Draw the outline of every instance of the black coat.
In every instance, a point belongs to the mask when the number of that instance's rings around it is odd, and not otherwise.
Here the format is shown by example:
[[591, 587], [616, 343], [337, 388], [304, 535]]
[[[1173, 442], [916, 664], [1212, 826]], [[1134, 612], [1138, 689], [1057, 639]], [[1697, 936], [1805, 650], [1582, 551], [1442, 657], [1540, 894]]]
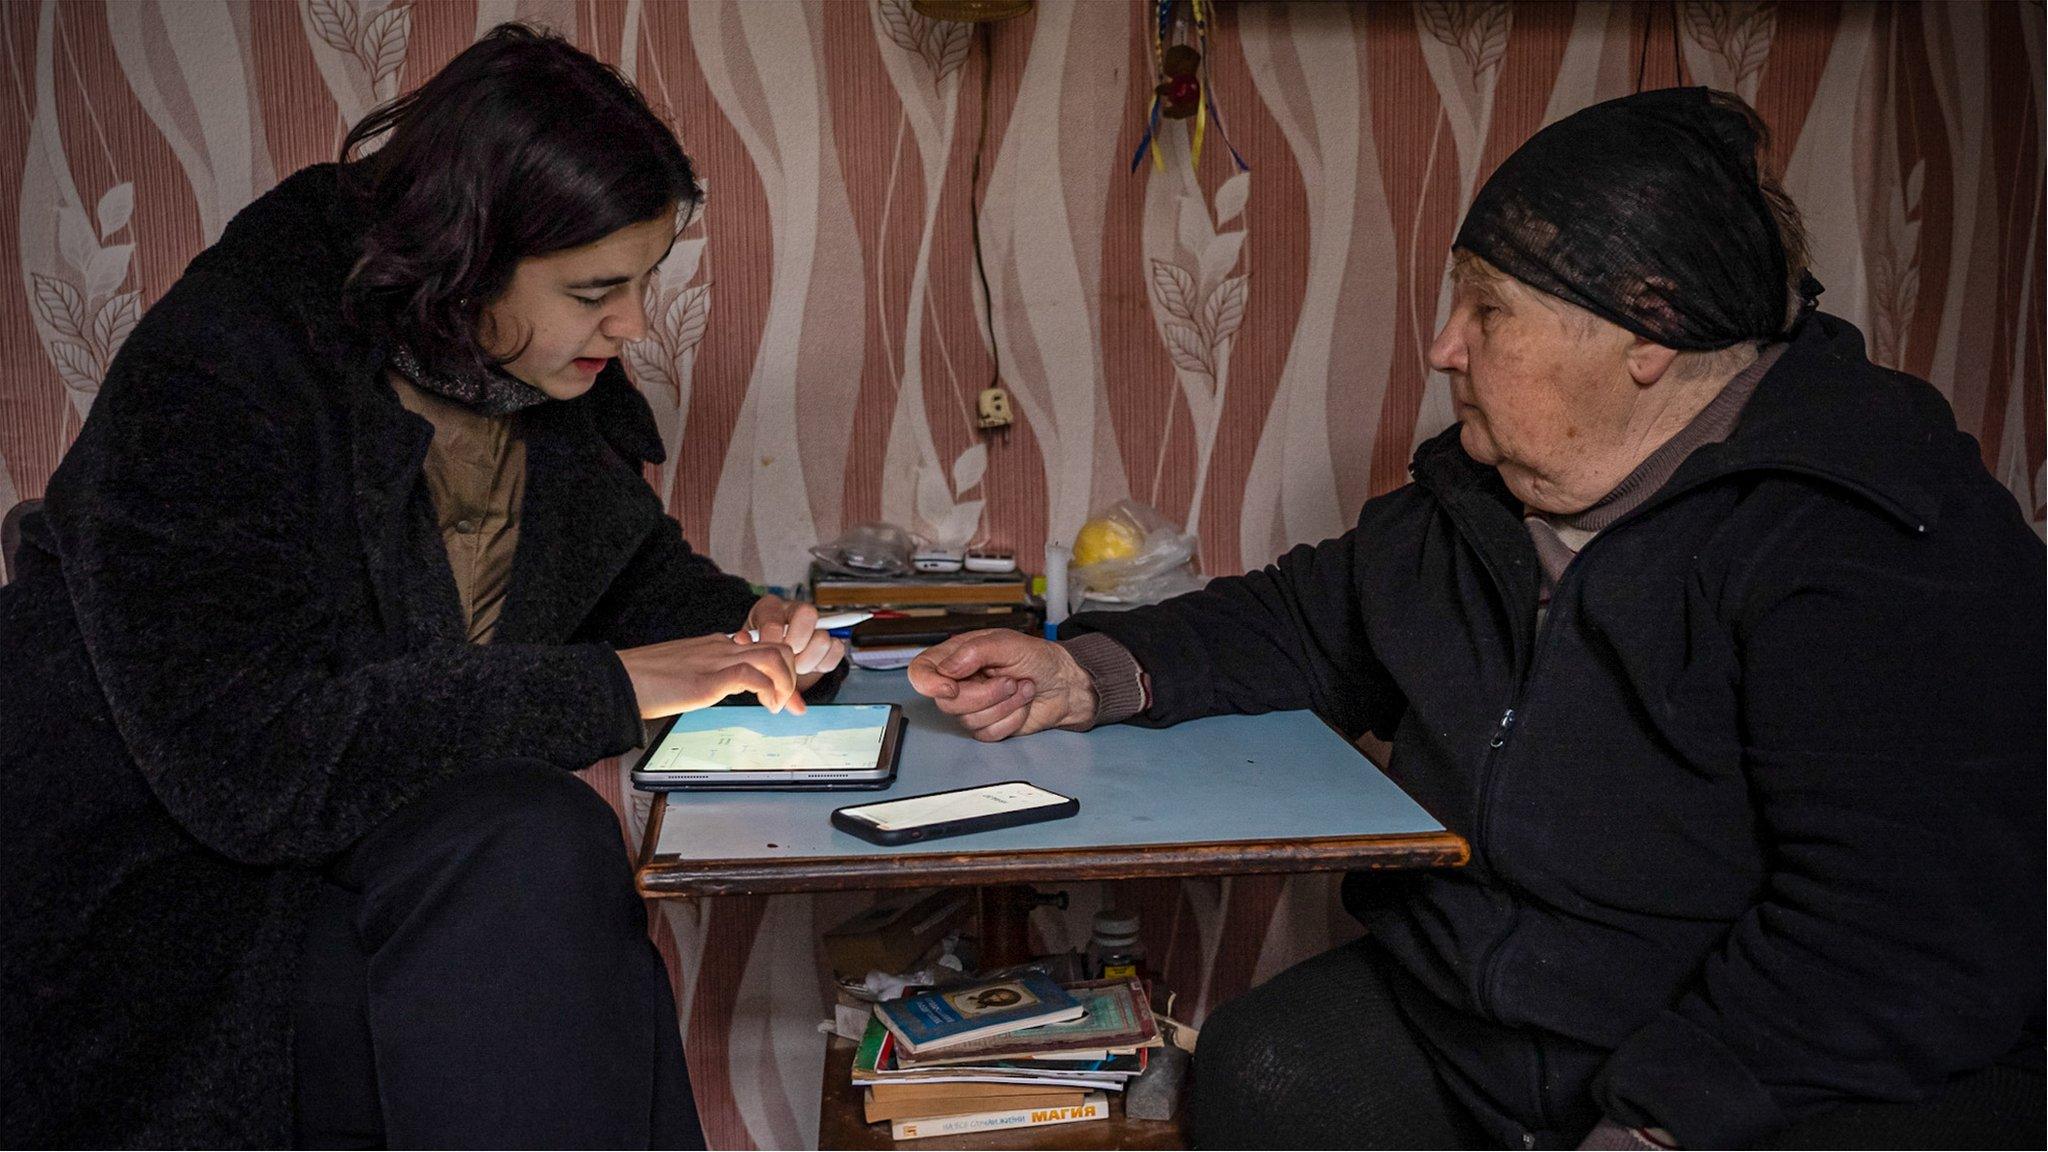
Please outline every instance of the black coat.
[[2044, 549], [1931, 386], [1870, 364], [1854, 327], [1820, 314], [1764, 378], [1730, 439], [1698, 450], [1651, 500], [1594, 539], [1565, 573], [1538, 629], [1538, 559], [1499, 473], [1471, 460], [1452, 429], [1417, 451], [1412, 484], [1368, 503], [1352, 532], [1154, 608], [1075, 619], [1126, 644], [1152, 676], [1155, 704], [1138, 722], [1164, 724], [1211, 713], [1313, 708], [1343, 727], [1393, 739], [1392, 776], [1474, 848], [1466, 869], [1346, 882], [1346, 901], [1407, 974], [1409, 1014], [1443, 1057], [1448, 1081], [1508, 1145], [1570, 1143], [1600, 1116], [1663, 1124], [1688, 1147], [1740, 1146], [1842, 1098], [1912, 1099], [1947, 1077], [2029, 1049], [2038, 1066], [2043, 988]]
[[575, 768], [635, 746], [641, 733], [632, 687], [612, 648], [735, 628], [755, 600], [746, 584], [693, 553], [640, 474], [662, 452], [648, 407], [614, 364], [585, 396], [528, 411], [528, 478], [518, 550], [495, 643], [471, 646], [420, 468], [432, 428], [402, 407], [381, 372], [387, 347], [339, 311], [363, 223], [327, 165], [299, 173], [247, 208], [139, 324], [112, 367], [92, 414], [49, 486], [45, 516], [29, 530], [18, 581], [0, 591], [0, 1128], [13, 1144], [282, 1146], [291, 1140], [290, 1015], [301, 926], [318, 868], [422, 790], [482, 760], [525, 756]]

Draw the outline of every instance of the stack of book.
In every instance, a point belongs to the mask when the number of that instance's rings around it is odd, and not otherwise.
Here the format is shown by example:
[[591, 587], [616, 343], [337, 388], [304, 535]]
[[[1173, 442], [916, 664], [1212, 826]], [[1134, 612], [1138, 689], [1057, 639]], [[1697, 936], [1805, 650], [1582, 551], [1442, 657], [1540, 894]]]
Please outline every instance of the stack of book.
[[864, 1110], [869, 1123], [889, 1122], [896, 1140], [1109, 1118], [1108, 1093], [1118, 1092], [1147, 1066], [1149, 1050], [1163, 1043], [1141, 983], [1134, 980], [1101, 980], [1062, 985], [1037, 972], [880, 1003], [853, 1060], [852, 1082], [864, 1089]]
[[821, 613], [863, 610], [876, 612], [878, 616], [852, 629], [851, 660], [858, 667], [879, 668], [902, 667], [928, 646], [955, 634], [985, 628], [1014, 628], [1035, 634], [1042, 628], [1043, 606], [1030, 592], [1027, 578], [1017, 573], [985, 574], [964, 572], [941, 575], [914, 575], [899, 577], [835, 575], [814, 562], [810, 574], [811, 596]]

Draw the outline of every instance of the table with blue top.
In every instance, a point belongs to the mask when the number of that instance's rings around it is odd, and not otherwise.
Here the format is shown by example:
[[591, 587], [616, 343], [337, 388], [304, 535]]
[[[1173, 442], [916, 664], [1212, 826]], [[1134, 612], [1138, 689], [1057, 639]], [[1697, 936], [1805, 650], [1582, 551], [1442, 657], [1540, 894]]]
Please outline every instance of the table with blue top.
[[[832, 890], [978, 886], [983, 963], [998, 966], [1026, 960], [1030, 882], [1450, 866], [1466, 862], [1468, 846], [1413, 801], [1344, 738], [1310, 712], [1214, 717], [1159, 730], [1115, 725], [1084, 733], [1053, 731], [992, 744], [978, 742], [909, 686], [905, 673], [854, 671], [838, 695], [842, 703], [900, 703], [907, 721], [895, 783], [887, 790], [842, 792], [671, 792], [655, 798], [636, 873], [642, 893], [656, 898]], [[828, 821], [835, 808], [1018, 779], [1080, 800], [1074, 817], [904, 846], [880, 846], [836, 829]], [[1184, 1148], [1180, 1122], [1125, 1118], [1117, 1102], [1110, 1121], [948, 1137], [943, 1146], [967, 1149]], [[849, 1089], [853, 1045], [834, 1040], [824, 1069], [819, 1148], [893, 1148], [887, 1128], [864, 1123], [858, 1092]]]
[[[1026, 883], [1033, 881], [1307, 872], [1461, 865], [1469, 850], [1328, 725], [1309, 712], [1205, 718], [1162, 730], [1114, 724], [1085, 733], [1053, 731], [991, 744], [979, 742], [910, 687], [905, 673], [855, 670], [838, 695], [842, 703], [900, 703], [907, 721], [896, 780], [887, 790], [848, 792], [674, 792], [656, 797], [636, 874], [644, 895], [666, 897]], [[1079, 799], [1080, 811], [1071, 818], [906, 845], [880, 846], [832, 827], [829, 817], [835, 808], [1018, 779]]]

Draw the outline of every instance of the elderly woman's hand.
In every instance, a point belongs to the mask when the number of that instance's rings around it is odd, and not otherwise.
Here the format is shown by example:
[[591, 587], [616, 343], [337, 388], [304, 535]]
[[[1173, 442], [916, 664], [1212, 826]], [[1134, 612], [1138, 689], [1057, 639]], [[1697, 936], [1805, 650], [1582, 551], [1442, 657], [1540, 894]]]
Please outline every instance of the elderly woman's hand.
[[926, 650], [912, 661], [907, 670], [913, 689], [934, 700], [941, 711], [957, 718], [978, 741], [991, 742], [1057, 727], [1082, 730], [1093, 724], [1100, 703], [1092, 677], [1065, 647], [1009, 629], [986, 629], [954, 637]]
[[758, 642], [748, 635], [750, 630], [759, 636], [758, 644], [782, 644], [793, 654], [798, 690], [808, 689], [838, 665], [845, 653], [844, 643], [815, 628], [819, 615], [814, 605], [787, 601], [769, 594], [757, 601], [750, 612], [745, 625], [733, 638], [742, 645]]

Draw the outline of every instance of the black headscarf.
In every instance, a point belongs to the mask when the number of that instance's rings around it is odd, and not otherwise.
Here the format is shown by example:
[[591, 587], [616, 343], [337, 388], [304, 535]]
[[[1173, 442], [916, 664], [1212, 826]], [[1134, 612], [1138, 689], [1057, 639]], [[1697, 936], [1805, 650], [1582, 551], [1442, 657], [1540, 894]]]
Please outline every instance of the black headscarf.
[[[1653, 342], [1679, 350], [1709, 350], [1778, 336], [1787, 329], [1788, 274], [1785, 244], [1759, 184], [1756, 156], [1761, 142], [1754, 123], [1735, 99], [1697, 87], [1646, 91], [1585, 108], [1541, 130], [1506, 159], [1478, 192], [1454, 243], [1523, 283], [1571, 302]], [[1819, 286], [1802, 276], [1800, 294], [1810, 297]]]

